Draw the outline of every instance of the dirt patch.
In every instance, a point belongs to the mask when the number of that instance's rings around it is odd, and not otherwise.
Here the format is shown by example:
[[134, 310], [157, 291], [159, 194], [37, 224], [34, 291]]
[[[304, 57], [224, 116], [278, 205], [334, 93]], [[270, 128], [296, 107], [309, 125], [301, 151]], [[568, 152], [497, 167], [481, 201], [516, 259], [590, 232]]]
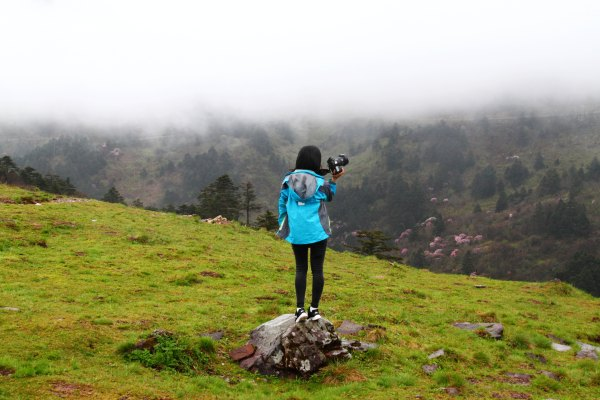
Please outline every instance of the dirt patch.
[[9, 376], [15, 373], [15, 371], [13, 368], [5, 367], [0, 367], [0, 376]]
[[67, 221], [56, 221], [51, 225], [54, 227], [63, 227], [74, 228], [78, 226], [75, 223]]
[[259, 296], [254, 298], [258, 301], [271, 301], [276, 299], [276, 297], [272, 296]]
[[62, 381], [52, 382], [51, 392], [55, 395], [62, 398], [72, 397], [77, 398], [85, 397], [93, 395], [94, 392], [91, 386], [87, 385], [72, 383]]
[[219, 278], [224, 278], [224, 274], [212, 271], [204, 271], [200, 272], [200, 274], [201, 276]]
[[17, 203], [13, 200], [9, 198], [4, 197], [0, 197], [0, 203], [5, 204], [15, 204]]
[[323, 382], [328, 385], [335, 385], [346, 384], [356, 382], [361, 382], [366, 381], [366, 378], [357, 370], [344, 366], [339, 366], [331, 371], [325, 378]]
[[532, 399], [531, 395], [530, 395], [526, 393], [517, 392], [497, 393], [497, 392], [492, 394], [492, 398], [497, 399]]
[[276, 294], [285, 295], [283, 296], [289, 295], [289, 292], [285, 290], [282, 289], [278, 289], [274, 291]]
[[528, 374], [516, 373], [506, 373], [505, 376], [501, 377], [499, 380], [503, 382], [512, 383], [510, 384], [526, 385], [530, 385], [531, 380], [532, 376]]

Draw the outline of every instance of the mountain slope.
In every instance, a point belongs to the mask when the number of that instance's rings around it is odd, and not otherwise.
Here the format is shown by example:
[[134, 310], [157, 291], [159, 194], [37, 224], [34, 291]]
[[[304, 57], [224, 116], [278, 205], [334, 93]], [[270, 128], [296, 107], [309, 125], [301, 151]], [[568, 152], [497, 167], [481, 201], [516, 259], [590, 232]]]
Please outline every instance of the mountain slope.
[[[338, 326], [344, 320], [382, 326], [360, 333], [367, 340], [378, 340], [379, 349], [342, 364], [330, 365], [306, 382], [264, 378], [245, 372], [229, 359], [226, 352], [244, 343], [253, 327], [294, 309], [294, 265], [290, 247], [267, 233], [232, 224], [225, 226], [206, 225], [192, 218], [141, 210], [95, 201], [74, 201], [0, 185], [0, 398], [125, 398], [129, 399], [214, 398], [332, 398], [367, 397], [375, 399], [404, 398], [447, 398], [443, 387], [458, 386], [463, 398], [527, 398], [596, 399], [600, 389], [600, 368], [597, 361], [575, 359], [575, 349], [562, 354], [551, 349], [545, 335], [552, 334], [574, 344], [577, 339], [593, 344], [599, 341], [600, 301], [563, 283], [523, 283], [438, 274], [347, 253], [328, 252], [325, 268], [326, 284], [321, 308], [324, 315]], [[123, 359], [116, 351], [125, 343], [134, 341], [160, 327], [192, 339], [202, 332], [225, 332], [204, 371], [191, 376], [151, 370]], [[495, 341], [452, 327], [452, 322], [495, 320], [505, 325], [505, 340]], [[519, 385], [505, 373], [531, 374], [531, 385]], [[435, 363], [441, 368], [431, 377], [422, 372], [422, 365]], [[426, 356], [443, 347], [447, 356], [431, 361]], [[561, 381], [546, 378], [540, 371], [552, 371]]]
[[[594, 158], [600, 150], [600, 108], [595, 105], [518, 107], [493, 107], [474, 114], [448, 115], [443, 118], [392, 121], [384, 118], [305, 119], [256, 122], [234, 118], [216, 119], [208, 126], [161, 130], [159, 135], [144, 134], [138, 129], [125, 129], [55, 126], [22, 127], [33, 137], [18, 138], [22, 134], [0, 124], [0, 134], [16, 140], [0, 142], [0, 152], [13, 152], [19, 166], [31, 165], [41, 172], [70, 177], [77, 188], [92, 197], [101, 198], [114, 185], [130, 204], [137, 198], [147, 206], [159, 207], [195, 203], [201, 190], [225, 172], [238, 184], [249, 181], [253, 183], [261, 209], [275, 211], [280, 180], [292, 163], [300, 146], [310, 143], [320, 146], [324, 158], [343, 152], [350, 156], [350, 165], [330, 210], [334, 232], [331, 245], [339, 249], [358, 245], [351, 233], [357, 230], [380, 230], [396, 241], [395, 256], [402, 256], [407, 263], [439, 272], [465, 272], [465, 263], [482, 274], [499, 279], [547, 281], [559, 276], [592, 293], [600, 293], [600, 276], [588, 265], [600, 265], [600, 245], [597, 234], [600, 223], [600, 203], [596, 197], [600, 187], [600, 161]], [[454, 237], [462, 235], [473, 237], [482, 236], [481, 242], [457, 245]], [[433, 229], [420, 229], [432, 217], [444, 222]], [[580, 219], [584, 220], [583, 229], [576, 222]], [[401, 237], [410, 228], [412, 235]], [[260, 213], [253, 212], [251, 222]], [[543, 208], [537, 216], [538, 204]]]

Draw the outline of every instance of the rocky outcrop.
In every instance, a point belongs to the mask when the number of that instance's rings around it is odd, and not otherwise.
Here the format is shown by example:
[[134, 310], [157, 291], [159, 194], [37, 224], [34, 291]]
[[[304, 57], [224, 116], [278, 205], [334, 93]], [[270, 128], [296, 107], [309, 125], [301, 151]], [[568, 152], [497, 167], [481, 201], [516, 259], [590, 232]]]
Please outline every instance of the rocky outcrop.
[[308, 376], [314, 373], [330, 361], [335, 360], [351, 359], [351, 351], [363, 351], [375, 347], [375, 345], [356, 341], [341, 340], [331, 322], [324, 318], [314, 321], [306, 321], [295, 324], [295, 316], [291, 314], [284, 314], [259, 326], [251, 332], [250, 339], [246, 345], [232, 351], [230, 355], [235, 361], [241, 361], [240, 366], [245, 369], [265, 375], [288, 376]]

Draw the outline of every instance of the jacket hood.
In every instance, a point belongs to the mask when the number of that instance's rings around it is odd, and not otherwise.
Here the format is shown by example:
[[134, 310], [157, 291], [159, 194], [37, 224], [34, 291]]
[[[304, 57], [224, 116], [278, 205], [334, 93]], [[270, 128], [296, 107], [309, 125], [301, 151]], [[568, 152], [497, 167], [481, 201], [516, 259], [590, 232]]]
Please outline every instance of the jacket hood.
[[289, 174], [286, 178], [288, 185], [292, 190], [291, 195], [299, 198], [297, 200], [306, 200], [314, 196], [314, 195], [318, 189], [319, 185], [317, 178], [322, 178], [317, 174], [308, 170], [298, 170]]

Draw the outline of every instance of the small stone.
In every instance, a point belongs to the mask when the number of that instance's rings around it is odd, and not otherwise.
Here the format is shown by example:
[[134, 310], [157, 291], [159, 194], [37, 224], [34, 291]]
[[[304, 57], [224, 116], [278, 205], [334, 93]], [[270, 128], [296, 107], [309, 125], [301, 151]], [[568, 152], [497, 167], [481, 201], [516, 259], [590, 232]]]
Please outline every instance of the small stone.
[[595, 350], [582, 350], [578, 352], [576, 356], [577, 359], [587, 359], [598, 360], [598, 356]]
[[341, 346], [351, 351], [366, 351], [370, 349], [373, 349], [377, 347], [376, 344], [358, 341], [359, 340], [349, 341], [345, 339], [342, 339]]
[[13, 307], [0, 307], [0, 310], [16, 312], [19, 312], [20, 310], [19, 308]]
[[551, 334], [545, 335], [554, 342], [560, 344], [565, 345], [567, 344], [566, 341], [554, 335]]
[[582, 342], [577, 341], [576, 343], [579, 345], [582, 351], [594, 351], [600, 353], [600, 347], [595, 346]]
[[435, 351], [436, 352], [430, 354], [428, 357], [428, 359], [433, 359], [444, 356], [445, 354], [444, 349], [442, 349]]
[[475, 285], [475, 288], [481, 289], [486, 288], [488, 287], [485, 285]]
[[342, 324], [337, 328], [337, 332], [343, 335], [350, 335], [355, 334], [361, 330], [365, 328], [364, 327], [353, 322], [352, 321], [344, 320]]
[[460, 329], [467, 330], [477, 330], [484, 329], [487, 335], [493, 338], [497, 339], [501, 339], [503, 335], [503, 325], [499, 323], [479, 323], [459, 322], [452, 325]]
[[348, 351], [347, 349], [343, 348], [342, 349], [338, 349], [325, 353], [326, 356], [328, 360], [348, 360], [352, 358], [352, 356]]
[[438, 369], [438, 366], [434, 364], [427, 364], [429, 365], [424, 365], [423, 364], [422, 369], [426, 374], [431, 375]]
[[238, 361], [244, 359], [253, 355], [255, 351], [255, 347], [251, 344], [249, 343], [245, 345], [233, 350], [229, 352], [229, 356], [235, 361]]
[[551, 348], [557, 351], [561, 352], [565, 352], [571, 350], [571, 346], [561, 344], [552, 342], [554, 343], [551, 344]]
[[450, 395], [453, 396], [459, 395], [459, 393], [460, 393], [458, 389], [454, 387], [447, 387], [446, 389], [445, 387], [445, 392]]
[[8, 367], [4, 367], [0, 366], [0, 376], [10, 376], [15, 373], [15, 370], [12, 368]]
[[550, 371], [546, 371], [544, 370], [539, 372], [541, 373], [541, 374], [547, 377], [555, 380], [558, 381], [560, 380], [560, 377], [556, 374]]
[[217, 332], [208, 333], [210, 332], [200, 334], [199, 336], [202, 337], [209, 337], [214, 340], [217, 341], [221, 340], [223, 338], [224, 334], [222, 331], [215, 331]]
[[526, 353], [526, 356], [531, 359], [535, 361], [541, 362], [541, 363], [545, 364], [547, 363], [547, 359], [542, 355], [540, 355], [532, 353]]
[[528, 374], [516, 373], [506, 373], [505, 375], [509, 378], [509, 382], [514, 384], [529, 385], [531, 380], [532, 376]]

